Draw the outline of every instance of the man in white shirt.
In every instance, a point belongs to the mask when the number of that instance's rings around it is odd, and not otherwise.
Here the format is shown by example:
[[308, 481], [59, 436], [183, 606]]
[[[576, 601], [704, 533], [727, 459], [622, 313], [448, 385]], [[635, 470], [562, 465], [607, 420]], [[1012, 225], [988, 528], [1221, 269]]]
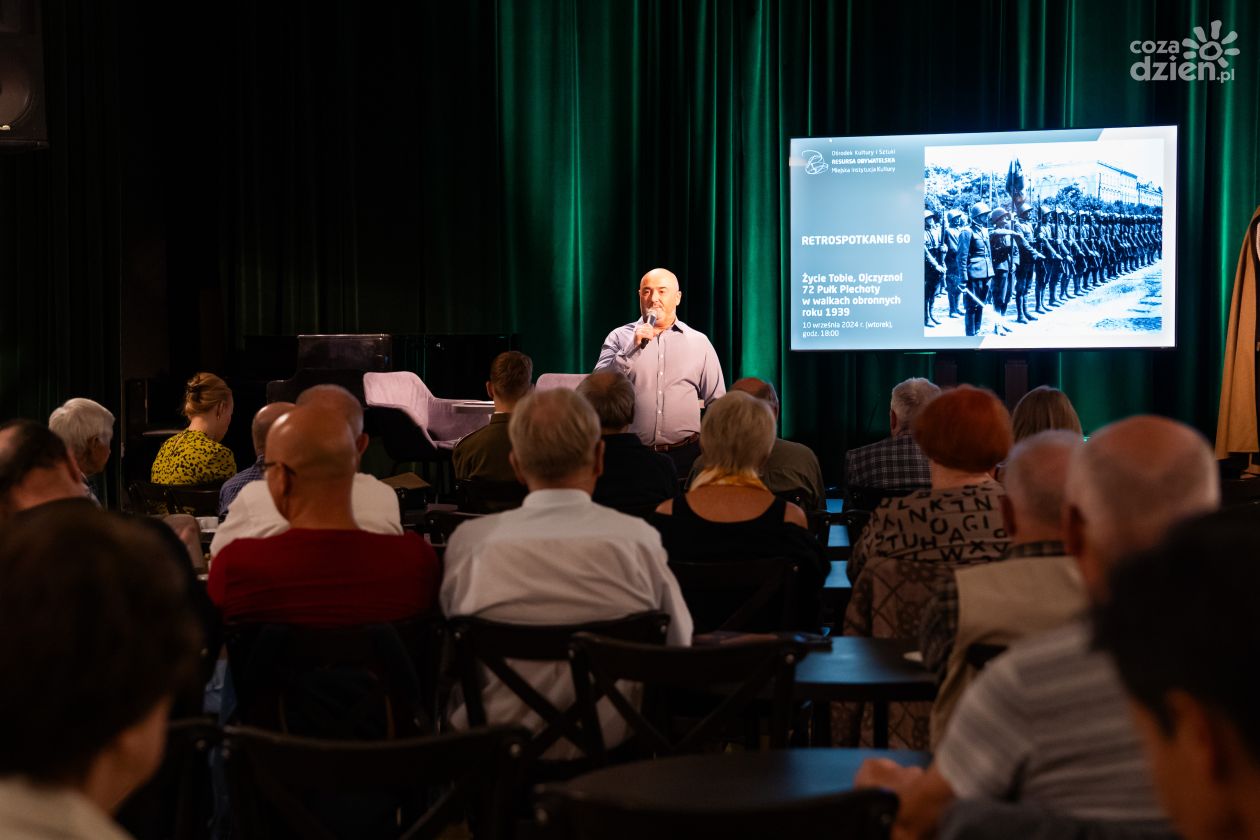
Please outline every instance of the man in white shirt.
[[[521, 508], [466, 522], [455, 531], [447, 547], [440, 602], [446, 616], [474, 616], [501, 622], [534, 625], [575, 624], [613, 619], [647, 611], [663, 611], [671, 616], [668, 644], [690, 645], [693, 624], [656, 530], [644, 521], [595, 504], [590, 497], [602, 469], [603, 449], [598, 416], [584, 398], [566, 388], [530, 394], [516, 407], [509, 425], [512, 467], [530, 492]], [[539, 717], [491, 675], [482, 693], [488, 722], [541, 728]], [[518, 672], [555, 705], [565, 709], [574, 699], [568, 663], [519, 663]], [[600, 715], [606, 743], [617, 744], [627, 736], [626, 726], [604, 701]], [[580, 757], [576, 746], [561, 740], [545, 753], [548, 760]], [[451, 714], [453, 726], [467, 725], [462, 706]]]
[[[211, 543], [210, 552], [213, 558], [233, 540], [244, 537], [268, 537], [288, 531], [289, 524], [277, 510], [265, 481], [256, 481], [245, 484], [231, 504]], [[382, 534], [401, 534], [403, 530], [397, 495], [392, 488], [370, 475], [358, 472], [354, 478], [351, 501], [354, 518], [361, 530]], [[363, 431], [363, 409], [357, 398], [340, 386], [327, 384], [314, 386], [303, 391], [296, 402], [300, 406], [315, 405], [343, 416], [354, 434], [360, 458], [370, 439]]]

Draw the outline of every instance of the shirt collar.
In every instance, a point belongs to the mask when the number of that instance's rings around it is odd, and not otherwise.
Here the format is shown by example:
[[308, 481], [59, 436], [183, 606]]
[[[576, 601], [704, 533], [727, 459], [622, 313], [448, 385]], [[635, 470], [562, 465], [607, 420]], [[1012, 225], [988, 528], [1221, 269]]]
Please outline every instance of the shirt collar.
[[530, 508], [549, 508], [592, 504], [590, 495], [582, 490], [574, 489], [541, 489], [530, 492], [526, 497], [523, 503], [523, 507]]

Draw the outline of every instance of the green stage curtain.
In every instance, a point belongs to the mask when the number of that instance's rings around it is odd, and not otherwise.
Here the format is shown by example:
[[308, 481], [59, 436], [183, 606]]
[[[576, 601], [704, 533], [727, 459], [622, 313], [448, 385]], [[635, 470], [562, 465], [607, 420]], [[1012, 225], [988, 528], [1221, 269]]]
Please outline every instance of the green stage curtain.
[[[0, 394], [5, 414], [41, 415], [70, 394], [114, 393], [133, 367], [118, 360], [134, 330], [154, 330], [154, 318], [134, 316], [145, 305], [165, 324], [163, 370], [178, 379], [202, 366], [233, 373], [247, 337], [311, 331], [518, 332], [538, 371], [588, 371], [607, 331], [636, 317], [636, 281], [653, 266], [671, 267], [683, 281], [682, 319], [711, 336], [729, 381], [745, 374], [771, 378], [783, 393], [783, 434], [817, 447], [829, 480], [839, 480], [842, 451], [886, 434], [888, 390], [901, 378], [934, 374], [933, 354], [788, 352], [786, 143], [791, 136], [911, 133], [1177, 123], [1179, 129], [1178, 349], [1170, 351], [1027, 353], [1030, 383], [1064, 387], [1089, 431], [1126, 414], [1150, 410], [1214, 429], [1225, 320], [1237, 242], [1260, 196], [1257, 152], [1260, 58], [1252, 47], [1260, 13], [1251, 1], [1033, 0], [895, 4], [848, 0], [471, 0], [450, 4], [228, 2], [191, 32], [162, 3], [122, 3], [124, 26], [89, 0], [48, 0], [49, 80], [56, 131], [52, 150], [0, 159]], [[1215, 19], [1241, 34], [1232, 82], [1136, 82], [1129, 76], [1132, 40], [1179, 39]], [[1001, 389], [1004, 354], [958, 354], [958, 379]], [[154, 299], [130, 293], [138, 276], [159, 278]], [[143, 128], [150, 154], [126, 156]], [[153, 201], [133, 201], [135, 184], [147, 184]]]

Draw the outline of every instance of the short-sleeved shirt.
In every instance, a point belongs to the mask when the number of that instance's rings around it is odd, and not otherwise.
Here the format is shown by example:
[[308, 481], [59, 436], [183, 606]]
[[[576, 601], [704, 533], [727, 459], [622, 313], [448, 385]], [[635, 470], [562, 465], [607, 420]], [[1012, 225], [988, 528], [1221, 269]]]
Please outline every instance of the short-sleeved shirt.
[[206, 591], [228, 622], [281, 623], [321, 627], [332, 627], [398, 621], [431, 611], [436, 604], [441, 569], [432, 547], [416, 534], [388, 535], [356, 530], [291, 529], [274, 537], [237, 539], [221, 551], [213, 560]]
[[230, 478], [237, 472], [234, 456], [230, 449], [201, 432], [193, 429], [186, 429], [168, 439], [159, 450], [151, 469], [151, 482], [155, 484], [172, 485], [197, 485]]
[[1021, 642], [988, 664], [960, 700], [935, 756], [935, 766], [959, 798], [1014, 800], [1040, 805], [1055, 812], [1082, 819], [1157, 823], [1163, 818], [1119, 678], [1108, 655], [1091, 649], [1091, 627], [1085, 619]]
[[706, 406], [726, 393], [722, 371], [715, 350], [705, 335], [678, 320], [641, 349], [633, 334], [642, 321], [638, 320], [613, 330], [605, 339], [595, 371], [612, 370], [625, 374], [632, 382], [636, 396], [635, 414], [630, 429], [647, 445], [677, 443], [700, 431], [700, 401]]

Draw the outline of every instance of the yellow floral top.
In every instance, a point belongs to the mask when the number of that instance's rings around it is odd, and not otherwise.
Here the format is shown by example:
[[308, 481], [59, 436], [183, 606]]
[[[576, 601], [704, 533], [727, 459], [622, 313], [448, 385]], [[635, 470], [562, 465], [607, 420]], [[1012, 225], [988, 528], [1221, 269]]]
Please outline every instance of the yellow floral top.
[[199, 431], [187, 429], [169, 438], [161, 447], [151, 467], [151, 482], [155, 484], [174, 485], [194, 485], [223, 480], [237, 473], [234, 456], [231, 450]]

